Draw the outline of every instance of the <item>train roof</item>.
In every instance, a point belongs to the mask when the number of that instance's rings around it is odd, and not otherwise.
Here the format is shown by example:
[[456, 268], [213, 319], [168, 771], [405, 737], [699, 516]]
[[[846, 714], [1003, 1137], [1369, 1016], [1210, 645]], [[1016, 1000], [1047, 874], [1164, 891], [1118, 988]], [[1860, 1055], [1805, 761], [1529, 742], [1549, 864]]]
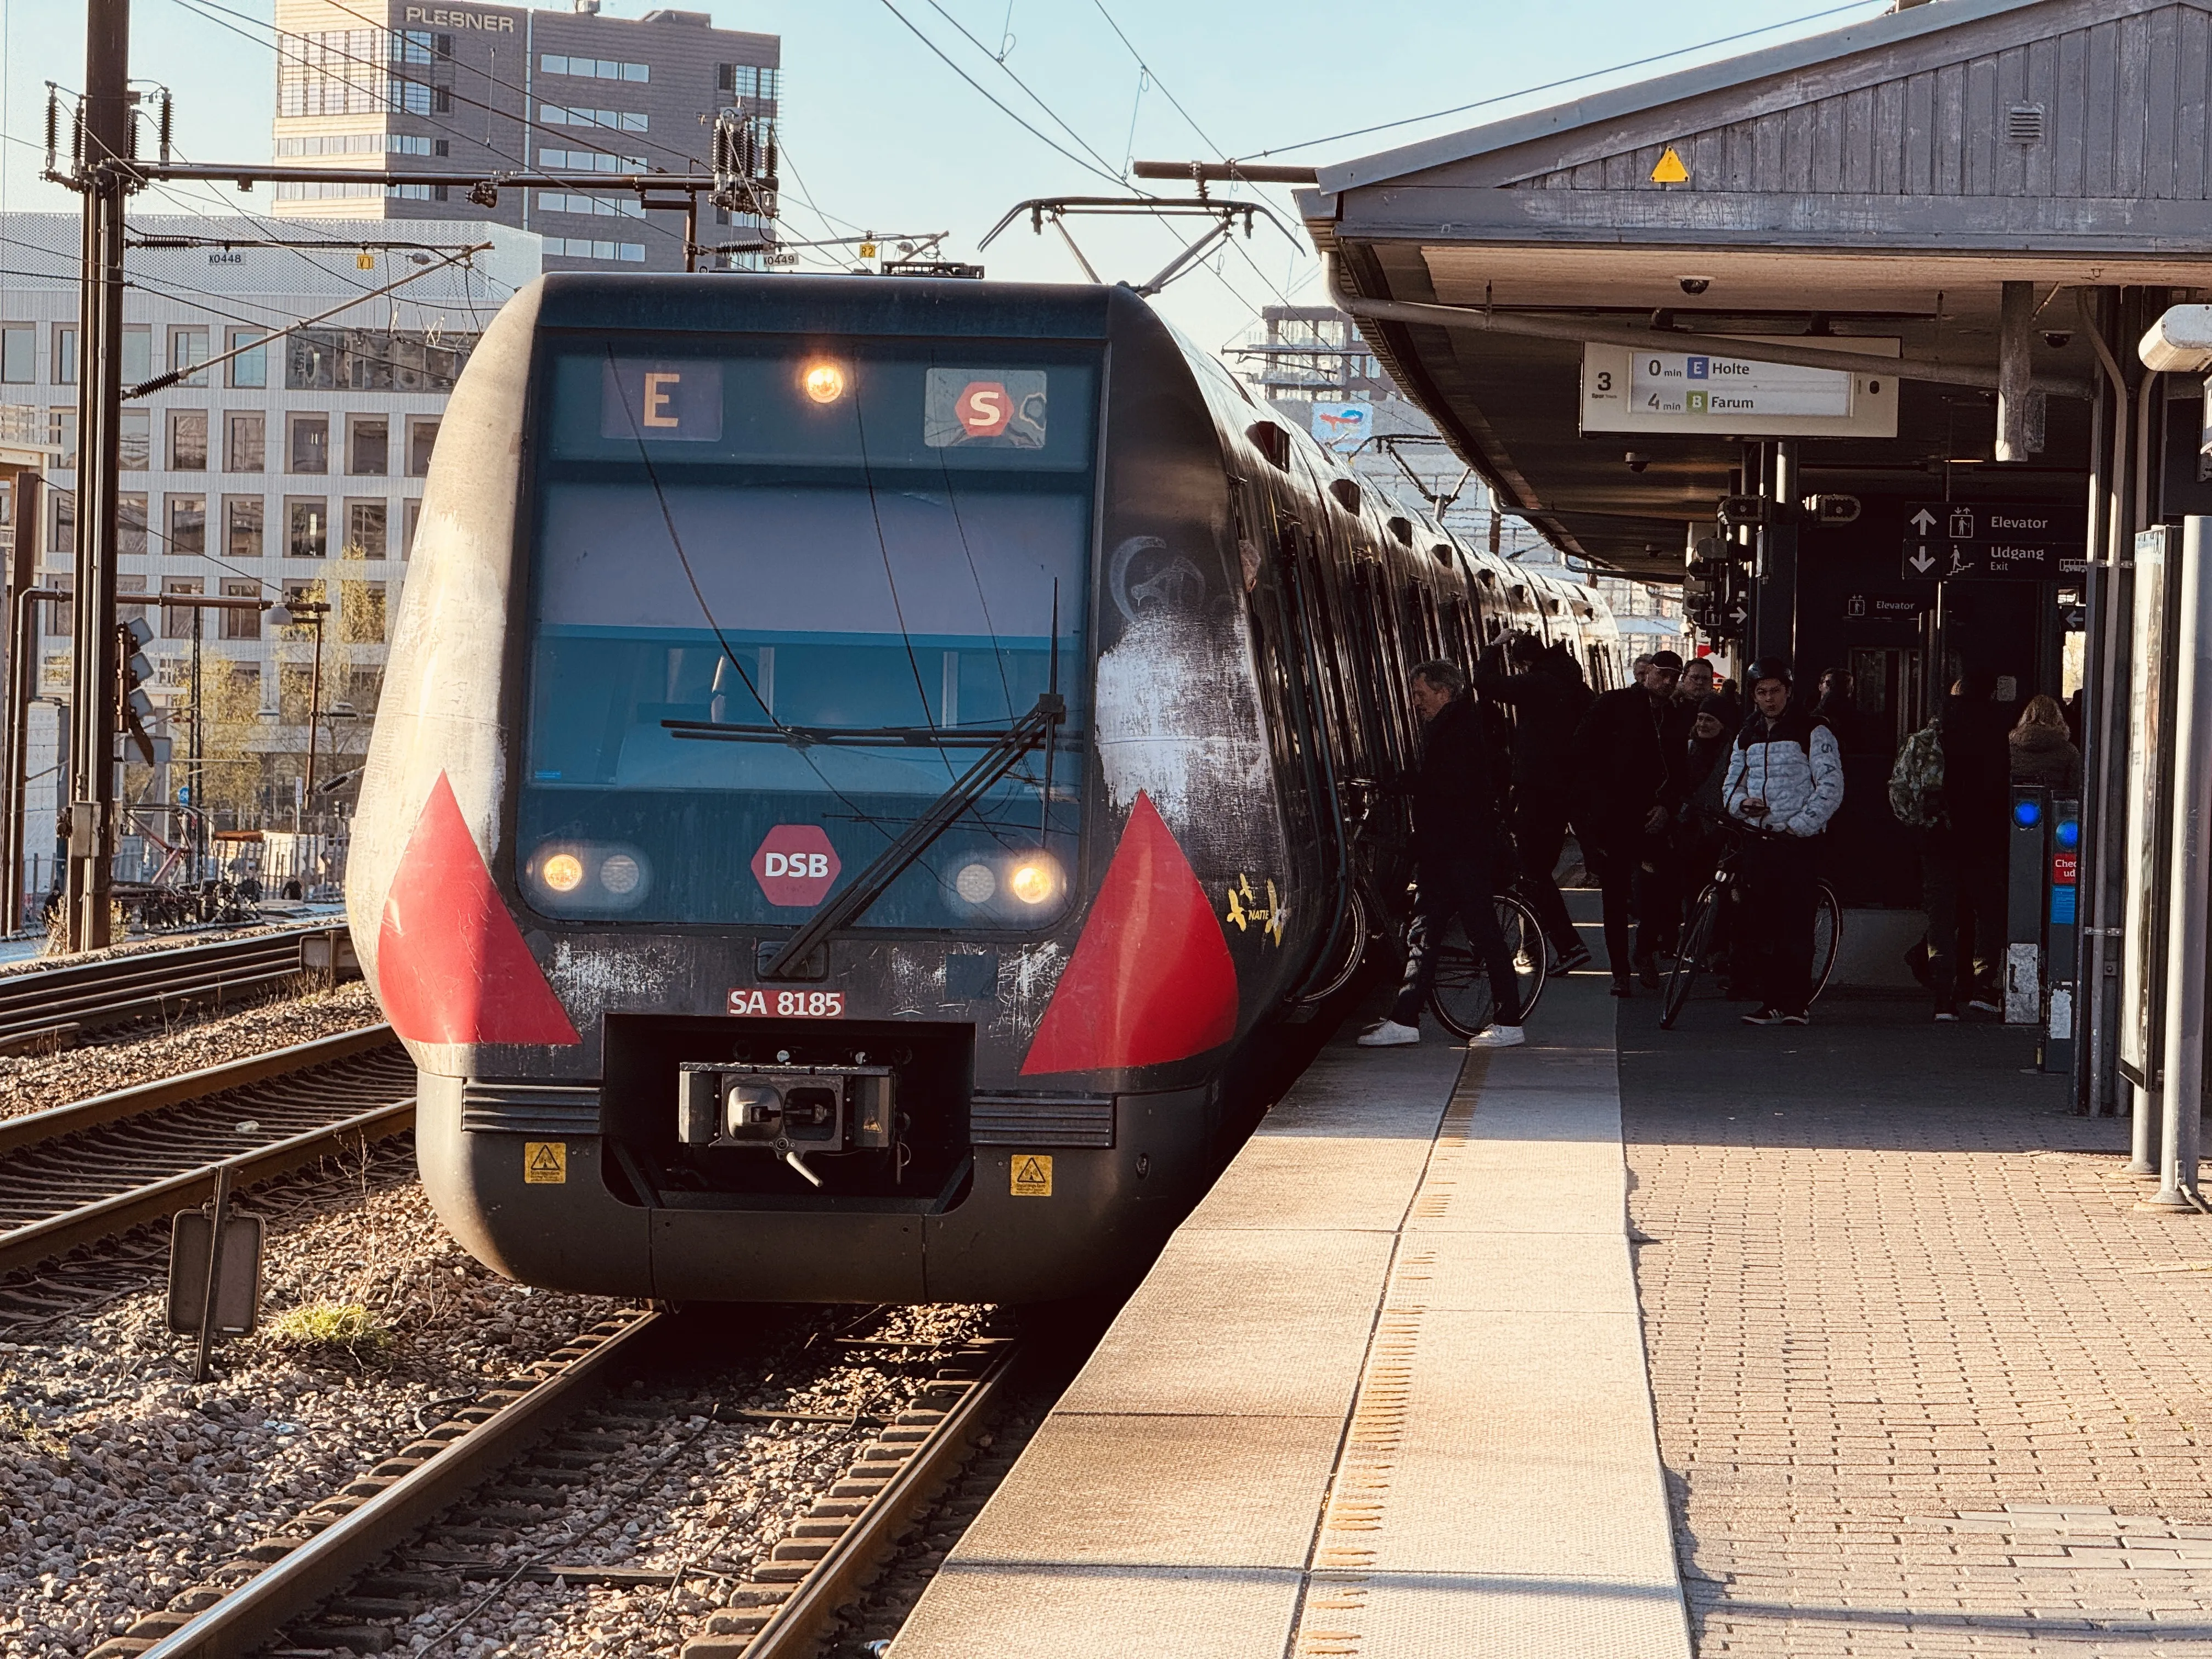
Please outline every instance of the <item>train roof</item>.
[[963, 279], [817, 275], [557, 272], [541, 277], [540, 327], [716, 331], [1104, 339], [1119, 309], [1149, 310], [1132, 290], [1103, 286], [979, 282]]

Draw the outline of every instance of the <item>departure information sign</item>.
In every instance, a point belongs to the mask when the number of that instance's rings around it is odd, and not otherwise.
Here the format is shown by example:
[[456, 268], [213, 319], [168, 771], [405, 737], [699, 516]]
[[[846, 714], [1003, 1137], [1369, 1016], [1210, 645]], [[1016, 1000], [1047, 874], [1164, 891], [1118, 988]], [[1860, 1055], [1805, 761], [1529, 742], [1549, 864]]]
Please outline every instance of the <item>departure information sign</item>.
[[[1838, 436], [1894, 437], [1897, 428], [1898, 382], [1891, 376], [1765, 362], [1755, 356], [1761, 339], [1746, 337], [1741, 356], [1701, 350], [1585, 344], [1582, 390], [1582, 428], [1584, 432], [1690, 433], [1723, 437]], [[1893, 338], [1839, 337], [1809, 341], [1800, 335], [1785, 342], [1792, 345], [1816, 345], [1863, 356], [1895, 356], [1900, 342]]]
[[2084, 507], [1986, 502], [1909, 502], [1900, 574], [1908, 580], [2063, 580], [2081, 577], [2086, 570], [2087, 538]]

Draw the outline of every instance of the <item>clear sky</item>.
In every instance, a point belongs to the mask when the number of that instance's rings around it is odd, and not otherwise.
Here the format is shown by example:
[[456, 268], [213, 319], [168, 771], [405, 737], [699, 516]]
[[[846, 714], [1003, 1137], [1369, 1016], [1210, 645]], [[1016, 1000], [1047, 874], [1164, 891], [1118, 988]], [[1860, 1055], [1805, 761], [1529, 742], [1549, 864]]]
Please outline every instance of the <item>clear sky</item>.
[[[1046, 194], [1114, 194], [1125, 161], [1281, 153], [1282, 161], [1338, 161], [1877, 15], [1883, 0], [1842, 7], [1826, 0], [1483, 0], [1457, 4], [1372, 0], [1352, 6], [1311, 0], [679, 0], [725, 26], [781, 34], [787, 238], [862, 228], [886, 234], [947, 231], [950, 256], [974, 258], [976, 240], [1018, 200]], [[133, 75], [165, 81], [176, 94], [178, 149], [191, 160], [267, 160], [275, 83], [269, 0], [134, 0]], [[83, 71], [83, 0], [0, 0], [2, 211], [76, 210], [75, 197], [39, 179], [45, 81], [78, 85]], [[1282, 188], [1260, 191], [1297, 240], [1267, 228], [1170, 288], [1163, 308], [1204, 344], [1222, 346], [1254, 323], [1256, 307], [1285, 296], [1311, 303], [1317, 267]], [[1142, 281], [1173, 256], [1178, 228], [1146, 220], [1073, 227], [1106, 279]], [[1078, 269], [1056, 235], [1034, 236], [1024, 220], [979, 256], [994, 276], [1071, 281]], [[228, 187], [135, 198], [140, 212], [230, 211], [250, 199]], [[1482, 100], [1499, 100], [1456, 115], [1316, 145], [1308, 141]], [[977, 83], [1096, 173], [1025, 131], [931, 50], [917, 30]], [[1630, 70], [1615, 66], [1761, 28], [1769, 32]], [[605, 15], [634, 18], [651, 9], [645, 0], [605, 0]], [[1531, 96], [1524, 89], [1595, 71], [1612, 71]]]

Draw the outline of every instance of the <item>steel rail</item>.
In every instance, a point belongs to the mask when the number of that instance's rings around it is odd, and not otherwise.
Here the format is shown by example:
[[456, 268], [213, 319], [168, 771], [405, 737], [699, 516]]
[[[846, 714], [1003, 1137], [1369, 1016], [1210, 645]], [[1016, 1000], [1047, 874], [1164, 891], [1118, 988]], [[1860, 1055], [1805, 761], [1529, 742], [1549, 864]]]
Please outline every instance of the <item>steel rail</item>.
[[813, 1652], [824, 1626], [865, 1588], [866, 1579], [894, 1547], [901, 1531], [949, 1480], [1020, 1357], [1020, 1346], [1009, 1340], [921, 1442], [879, 1492], [761, 1626], [744, 1650], [744, 1659], [797, 1659]]
[[[140, 1654], [138, 1659], [244, 1659], [344, 1589], [420, 1528], [519, 1454], [527, 1441], [581, 1403], [577, 1396], [599, 1384], [655, 1334], [667, 1316], [641, 1311], [611, 1334], [587, 1333], [559, 1352], [573, 1356], [551, 1373], [520, 1387], [493, 1390], [474, 1408], [486, 1412], [481, 1422], [396, 1474], [397, 1478]], [[405, 1452], [376, 1467], [384, 1472], [410, 1462]]]
[[234, 1188], [258, 1183], [345, 1148], [349, 1141], [367, 1142], [407, 1131], [414, 1126], [416, 1103], [411, 1096], [265, 1146], [248, 1153], [223, 1158], [40, 1221], [0, 1233], [0, 1273], [22, 1267], [202, 1202], [214, 1192], [218, 1170], [228, 1167]]
[[226, 993], [264, 988], [308, 970], [308, 943], [323, 938], [334, 961], [343, 928], [325, 925], [180, 947], [132, 952], [98, 961], [0, 974], [0, 1050], [143, 1017]]

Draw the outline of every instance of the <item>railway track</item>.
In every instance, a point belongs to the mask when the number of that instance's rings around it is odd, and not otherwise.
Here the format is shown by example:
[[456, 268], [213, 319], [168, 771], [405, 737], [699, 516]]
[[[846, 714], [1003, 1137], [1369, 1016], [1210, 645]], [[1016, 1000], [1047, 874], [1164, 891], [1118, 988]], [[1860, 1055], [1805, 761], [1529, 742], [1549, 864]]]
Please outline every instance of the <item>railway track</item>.
[[218, 1167], [228, 1164], [234, 1186], [247, 1186], [413, 1127], [413, 1067], [386, 1026], [376, 1025], [0, 1122], [0, 1273], [14, 1273], [203, 1201], [212, 1192]]
[[[606, 1321], [410, 1443], [94, 1650], [91, 1659], [234, 1659], [260, 1651], [405, 1651], [410, 1636], [441, 1625], [437, 1646], [511, 1586], [530, 1583], [674, 1593], [689, 1583], [714, 1586], [722, 1601], [681, 1644], [684, 1659], [786, 1659], [809, 1652], [838, 1611], [892, 1553], [898, 1536], [964, 1462], [1013, 1370], [1019, 1350], [1012, 1339], [981, 1334], [937, 1344], [843, 1336], [831, 1350], [841, 1355], [879, 1348], [884, 1365], [928, 1368], [904, 1408], [885, 1419], [742, 1409], [727, 1403], [745, 1384], [715, 1377], [688, 1389], [668, 1388], [690, 1346], [726, 1337], [726, 1319], [642, 1310]], [[781, 1540], [747, 1567], [709, 1558], [660, 1570], [590, 1558], [589, 1543], [608, 1531], [706, 1427], [732, 1425], [762, 1435], [783, 1424], [827, 1424], [862, 1441]], [[666, 1443], [645, 1466], [601, 1473], [639, 1448]], [[561, 1520], [578, 1505], [602, 1517], [592, 1525]]]
[[128, 952], [90, 962], [0, 974], [0, 1052], [44, 1043], [65, 1043], [99, 1028], [212, 1007], [276, 988], [310, 971], [342, 970], [351, 959], [343, 927], [322, 926], [257, 933], [199, 945]]

